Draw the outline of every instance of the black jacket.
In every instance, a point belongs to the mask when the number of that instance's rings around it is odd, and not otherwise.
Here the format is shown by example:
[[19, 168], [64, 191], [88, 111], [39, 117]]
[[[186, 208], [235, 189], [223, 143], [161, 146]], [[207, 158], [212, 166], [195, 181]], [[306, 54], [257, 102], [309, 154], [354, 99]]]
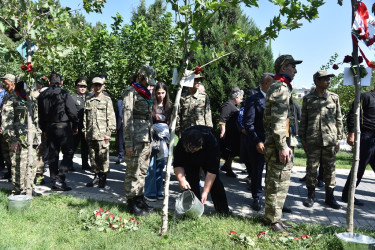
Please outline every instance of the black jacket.
[[58, 86], [54, 85], [50, 85], [48, 89], [42, 92], [38, 98], [38, 106], [39, 124], [42, 131], [46, 131], [49, 124], [67, 122], [71, 122], [73, 131], [78, 128], [78, 121], [77, 110], [74, 101], [68, 91], [62, 89]]

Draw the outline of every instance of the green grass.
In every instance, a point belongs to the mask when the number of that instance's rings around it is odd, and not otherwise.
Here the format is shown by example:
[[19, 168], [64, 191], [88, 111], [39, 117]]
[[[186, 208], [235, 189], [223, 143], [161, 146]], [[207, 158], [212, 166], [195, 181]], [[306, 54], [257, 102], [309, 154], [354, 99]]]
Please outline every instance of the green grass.
[[[339, 151], [336, 156], [336, 168], [343, 169], [351, 169], [352, 166], [353, 156], [352, 152], [340, 151]], [[294, 165], [297, 166], [306, 166], [306, 155], [303, 149], [301, 148], [295, 148], [295, 160]]]
[[[231, 230], [248, 235], [255, 242], [255, 248], [262, 249], [341, 249], [341, 244], [334, 234], [336, 232], [345, 232], [344, 228], [311, 224], [295, 224], [293, 230], [293, 236], [311, 235], [308, 240], [298, 240], [288, 239], [277, 233], [267, 232], [265, 237], [257, 238], [257, 234], [261, 231], [269, 230], [268, 226], [264, 226], [260, 217], [248, 218], [236, 216], [224, 217], [205, 215], [198, 220], [182, 218], [174, 222], [172, 213], [169, 218], [169, 230], [167, 236], [159, 237], [159, 231], [161, 224], [160, 212], [138, 219], [142, 223], [137, 231], [119, 231], [101, 232], [94, 229], [87, 231], [82, 229], [83, 224], [79, 216], [79, 210], [84, 209], [91, 212], [100, 207], [126, 219], [133, 217], [126, 210], [126, 205], [95, 201], [75, 198], [71, 196], [59, 195], [52, 195], [33, 198], [32, 207], [22, 213], [12, 213], [6, 210], [8, 191], [0, 191], [0, 219], [1, 223], [0, 236], [0, 249], [143, 249], [245, 249], [241, 244], [232, 240], [228, 235]], [[375, 238], [375, 231], [359, 230], [355, 232], [358, 232]]]

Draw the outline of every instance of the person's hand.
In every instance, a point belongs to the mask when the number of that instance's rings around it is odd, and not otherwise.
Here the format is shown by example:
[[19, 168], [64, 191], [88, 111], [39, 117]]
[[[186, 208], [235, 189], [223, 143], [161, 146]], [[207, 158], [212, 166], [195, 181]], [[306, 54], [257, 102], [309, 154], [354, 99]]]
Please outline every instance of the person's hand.
[[220, 137], [221, 139], [224, 138], [225, 132], [223, 130], [220, 134]]
[[74, 135], [78, 134], [78, 128], [73, 130], [73, 135]]
[[264, 154], [265, 150], [265, 148], [263, 142], [259, 142], [256, 146], [256, 150], [259, 152], [257, 153]]
[[351, 146], [353, 147], [354, 145], [354, 136], [355, 138], [354, 133], [349, 133], [347, 139], [347, 143]]
[[279, 158], [280, 162], [284, 164], [288, 163], [291, 159], [292, 153], [293, 153], [291, 149], [289, 147], [285, 148], [287, 149], [279, 150]]
[[126, 156], [131, 157], [133, 156], [133, 147], [125, 147]]
[[247, 135], [247, 133], [245, 129], [243, 129], [241, 130], [242, 134]]
[[204, 204], [206, 203], [208, 194], [207, 192], [203, 191], [201, 197], [201, 203]]
[[105, 135], [104, 138], [105, 144], [108, 144], [110, 139], [110, 136]]
[[19, 141], [16, 141], [18, 142], [12, 143], [11, 148], [15, 151], [13, 152], [17, 152], [19, 150], [20, 146], [21, 145]]
[[180, 188], [183, 190], [191, 189], [189, 182], [185, 179], [187, 178], [182, 178], [180, 182]]

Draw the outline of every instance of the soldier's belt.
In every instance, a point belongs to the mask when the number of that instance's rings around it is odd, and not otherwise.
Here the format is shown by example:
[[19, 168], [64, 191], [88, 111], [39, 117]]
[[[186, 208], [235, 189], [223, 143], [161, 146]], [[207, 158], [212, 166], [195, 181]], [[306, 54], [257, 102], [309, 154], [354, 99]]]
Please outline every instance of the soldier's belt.
[[133, 119], [145, 120], [149, 120], [151, 118], [147, 115], [145, 115], [133, 114]]

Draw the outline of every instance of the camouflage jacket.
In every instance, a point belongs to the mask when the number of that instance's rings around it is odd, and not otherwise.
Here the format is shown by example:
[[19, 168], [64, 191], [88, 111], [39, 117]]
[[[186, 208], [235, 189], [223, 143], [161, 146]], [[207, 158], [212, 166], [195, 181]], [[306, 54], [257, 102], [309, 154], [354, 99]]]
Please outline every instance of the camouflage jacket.
[[[28, 110], [26, 101], [16, 94], [16, 92], [12, 92], [8, 94], [6, 99], [5, 97], [1, 107], [2, 115], [2, 133], [6, 141], [10, 144], [12, 144], [18, 141], [25, 147], [27, 147], [28, 124], [27, 120]], [[32, 100], [33, 112], [31, 115], [32, 125], [31, 123], [33, 140], [34, 144], [37, 143], [35, 121], [37, 120], [35, 116], [34, 107], [35, 102], [36, 101]]]
[[316, 92], [307, 94], [303, 99], [302, 112], [299, 131], [299, 136], [303, 145], [310, 145], [323, 146], [336, 145], [338, 140], [342, 139], [343, 126], [341, 110], [338, 95], [334, 93], [327, 91], [323, 97], [319, 97]]
[[115, 115], [112, 102], [110, 98], [106, 96], [101, 92], [98, 97], [93, 96], [85, 101], [85, 109], [83, 127], [83, 131], [87, 139], [93, 141], [99, 141], [104, 140], [104, 136], [111, 136], [111, 134], [116, 128], [116, 122]]
[[124, 90], [123, 107], [123, 120], [124, 142], [126, 147], [133, 147], [135, 142], [151, 142], [152, 137], [151, 136], [152, 118], [151, 114], [152, 110], [152, 106], [148, 103], [146, 99], [139, 94], [132, 86], [130, 86]]
[[182, 97], [181, 97], [179, 114], [177, 122], [177, 129], [181, 132], [190, 127], [197, 125], [203, 125], [211, 128], [213, 127], [211, 111], [209, 98], [207, 94], [196, 90], [196, 93], [192, 95], [188, 94]]
[[288, 87], [286, 83], [279, 81], [274, 81], [274, 82], [267, 91], [263, 122], [264, 121], [265, 134], [266, 132], [265, 146], [271, 146], [276, 147], [279, 151], [288, 148], [287, 137], [290, 137], [294, 128], [295, 119], [294, 116], [294, 109], [291, 92]]
[[91, 97], [87, 94], [83, 95], [76, 93], [72, 94], [71, 93], [72, 99], [73, 99], [76, 106], [78, 119], [79, 119], [78, 128], [81, 129], [83, 128], [84, 110], [85, 106], [85, 101]]

